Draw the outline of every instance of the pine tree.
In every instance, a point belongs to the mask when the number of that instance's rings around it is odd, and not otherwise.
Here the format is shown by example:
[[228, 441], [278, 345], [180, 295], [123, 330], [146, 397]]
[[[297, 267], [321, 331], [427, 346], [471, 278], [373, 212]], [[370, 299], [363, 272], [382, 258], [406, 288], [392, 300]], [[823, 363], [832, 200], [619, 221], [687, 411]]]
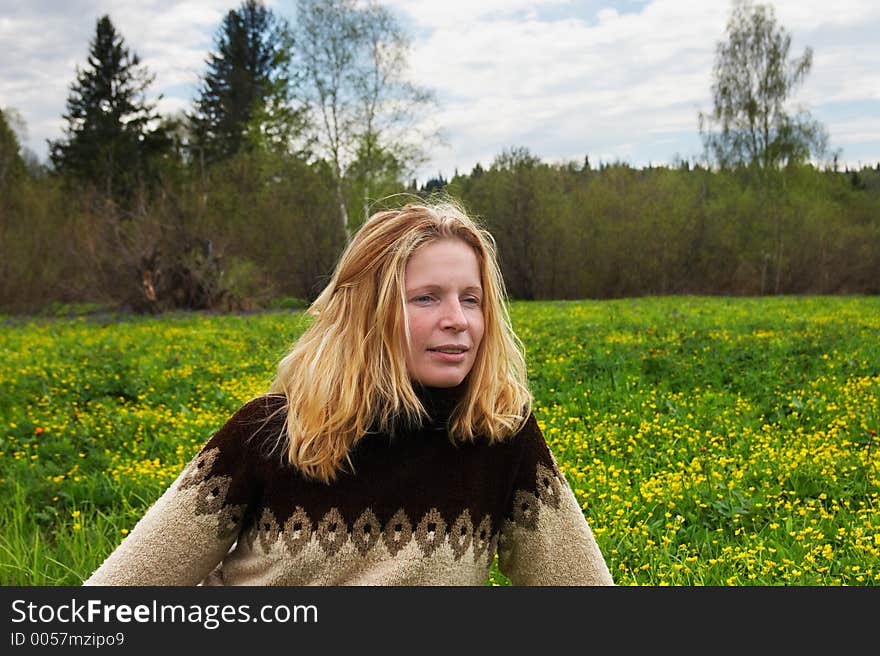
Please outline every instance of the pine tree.
[[300, 113], [291, 108], [291, 89], [287, 71], [290, 59], [289, 36], [286, 22], [257, 0], [246, 0], [238, 9], [227, 13], [215, 38], [216, 52], [211, 53], [207, 61], [208, 69], [203, 79], [191, 118], [194, 143], [194, 156], [202, 162], [213, 162], [227, 158], [241, 151], [260, 146], [287, 149], [298, 132], [301, 121]]
[[67, 103], [65, 139], [49, 142], [51, 160], [56, 171], [71, 178], [91, 184], [111, 198], [123, 203], [147, 177], [150, 159], [162, 146], [164, 139], [150, 127], [158, 119], [155, 102], [147, 102], [145, 93], [154, 78], [140, 62], [139, 57], [127, 48], [108, 16], [104, 15], [97, 21], [95, 38], [91, 41], [87, 67], [77, 70], [76, 81], [72, 84]]

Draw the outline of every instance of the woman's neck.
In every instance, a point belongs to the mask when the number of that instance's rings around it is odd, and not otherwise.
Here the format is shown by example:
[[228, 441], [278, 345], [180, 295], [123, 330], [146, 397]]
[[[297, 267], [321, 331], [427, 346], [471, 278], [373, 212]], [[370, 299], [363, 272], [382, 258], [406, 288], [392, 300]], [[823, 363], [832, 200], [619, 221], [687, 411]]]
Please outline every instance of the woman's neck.
[[467, 379], [457, 386], [449, 387], [436, 387], [426, 386], [417, 382], [413, 382], [413, 388], [419, 398], [422, 402], [432, 422], [439, 424], [445, 424], [466, 392], [467, 388]]

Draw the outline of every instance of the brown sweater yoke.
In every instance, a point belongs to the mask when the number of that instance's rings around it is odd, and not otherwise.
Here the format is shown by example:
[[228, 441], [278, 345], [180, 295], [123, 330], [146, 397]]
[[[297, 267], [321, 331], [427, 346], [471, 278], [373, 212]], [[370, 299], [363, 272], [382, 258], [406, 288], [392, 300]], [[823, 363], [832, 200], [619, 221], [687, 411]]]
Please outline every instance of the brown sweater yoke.
[[517, 585], [612, 585], [612, 578], [590, 528], [533, 415], [514, 437], [491, 445], [486, 439], [454, 445], [446, 434], [446, 421], [454, 405], [454, 391], [426, 389], [419, 392], [431, 418], [423, 424], [393, 434], [371, 433], [359, 440], [350, 454], [353, 467], [330, 485], [305, 478], [273, 449], [284, 420], [284, 396], [266, 394], [246, 403], [218, 430], [84, 585], [484, 585], [496, 553], [500, 569]]

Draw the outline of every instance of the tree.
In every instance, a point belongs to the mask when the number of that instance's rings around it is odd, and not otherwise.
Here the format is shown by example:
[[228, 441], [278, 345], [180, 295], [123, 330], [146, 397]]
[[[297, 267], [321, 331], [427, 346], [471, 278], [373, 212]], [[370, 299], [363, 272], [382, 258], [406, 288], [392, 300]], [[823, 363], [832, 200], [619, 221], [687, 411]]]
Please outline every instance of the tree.
[[201, 161], [217, 161], [257, 146], [288, 149], [302, 128], [302, 112], [293, 108], [288, 70], [290, 59], [290, 35], [287, 23], [259, 0], [248, 0], [226, 14], [215, 38], [216, 50], [207, 60], [208, 70], [203, 79], [192, 117], [194, 148]]
[[[417, 128], [434, 101], [431, 92], [404, 80], [409, 43], [408, 38], [388, 10], [372, 2], [361, 8], [352, 0], [298, 0], [294, 40], [294, 64], [303, 76], [302, 91], [314, 115], [315, 137], [322, 153], [331, 166], [335, 180], [340, 219], [347, 237], [352, 233], [346, 196], [361, 195], [366, 199], [373, 193], [378, 182], [392, 176], [402, 179], [424, 161], [426, 143], [439, 135], [436, 131]], [[346, 188], [354, 184], [360, 195]]]
[[10, 123], [18, 119], [18, 113], [10, 108], [0, 108], [0, 191], [5, 191], [7, 185], [25, 173], [25, 164], [20, 152], [20, 146], [18, 138]]
[[146, 90], [154, 78], [140, 62], [139, 57], [127, 48], [108, 16], [104, 15], [97, 21], [95, 38], [91, 41], [87, 68], [79, 69], [67, 100], [65, 139], [49, 142], [51, 161], [58, 172], [92, 184], [109, 197], [120, 201], [130, 197], [136, 188], [144, 182], [151, 157], [164, 147], [164, 137], [151, 126], [159, 119], [154, 103], [146, 102]]
[[442, 173], [438, 173], [437, 177], [431, 178], [419, 189], [419, 194], [428, 197], [435, 193], [442, 193], [448, 184], [448, 180], [443, 177]]
[[[720, 166], [754, 165], [762, 170], [808, 160], [811, 155], [823, 156], [827, 142], [827, 135], [822, 125], [802, 109], [791, 116], [786, 109], [786, 104], [795, 88], [803, 82], [812, 65], [812, 49], [808, 47], [799, 58], [789, 59], [791, 36], [783, 27], [777, 24], [773, 7], [768, 5], [753, 5], [750, 0], [735, 0], [726, 30], [728, 39], [717, 43], [712, 90], [714, 107], [711, 115], [699, 114], [700, 129], [708, 155]], [[711, 124], [718, 125], [719, 131], [711, 132]]]

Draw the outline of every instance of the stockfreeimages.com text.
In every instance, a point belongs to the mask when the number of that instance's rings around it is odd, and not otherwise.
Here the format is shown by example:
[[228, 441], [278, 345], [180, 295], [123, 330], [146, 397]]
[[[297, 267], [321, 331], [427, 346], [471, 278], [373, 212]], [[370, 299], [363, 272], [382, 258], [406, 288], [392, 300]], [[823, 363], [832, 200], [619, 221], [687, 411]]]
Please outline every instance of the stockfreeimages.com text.
[[97, 622], [142, 623], [179, 623], [200, 624], [206, 629], [213, 630], [224, 624], [251, 622], [276, 623], [318, 623], [318, 608], [314, 605], [263, 605], [252, 614], [250, 605], [208, 604], [203, 606], [196, 604], [161, 604], [155, 600], [147, 604], [109, 604], [97, 599], [89, 599], [85, 603], [72, 598], [69, 603], [39, 604], [19, 599], [12, 602], [12, 623], [30, 622], [35, 624], [48, 623], [93, 623]]

